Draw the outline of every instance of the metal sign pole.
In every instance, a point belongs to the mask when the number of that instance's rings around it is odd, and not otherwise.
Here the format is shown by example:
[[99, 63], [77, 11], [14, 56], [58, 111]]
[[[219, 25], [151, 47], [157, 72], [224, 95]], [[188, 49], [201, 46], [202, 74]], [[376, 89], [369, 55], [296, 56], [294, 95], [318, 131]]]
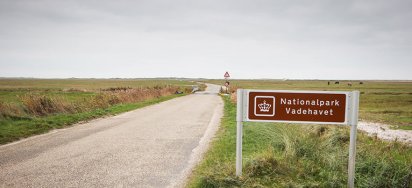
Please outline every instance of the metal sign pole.
[[356, 149], [356, 142], [357, 130], [358, 118], [359, 98], [359, 91], [353, 91], [351, 94], [351, 101], [350, 124], [351, 128], [350, 133], [349, 157], [348, 170], [348, 187], [350, 188], [354, 188], [355, 176], [355, 169]]
[[238, 89], [237, 92], [237, 125], [236, 144], [236, 176], [241, 176], [242, 174], [242, 149], [243, 123], [243, 92], [244, 94], [243, 89]]

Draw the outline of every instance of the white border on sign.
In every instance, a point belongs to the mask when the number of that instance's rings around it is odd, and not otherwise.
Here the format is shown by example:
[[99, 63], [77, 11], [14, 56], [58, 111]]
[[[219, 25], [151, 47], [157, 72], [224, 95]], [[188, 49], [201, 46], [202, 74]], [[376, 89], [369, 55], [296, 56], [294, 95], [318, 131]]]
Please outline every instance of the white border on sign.
[[[254, 101], [255, 106], [254, 107], [254, 115], [257, 116], [274, 116], [275, 114], [275, 97], [271, 96], [255, 96]], [[272, 105], [273, 109], [273, 113], [271, 114], [258, 114], [256, 113], [257, 109], [256, 99], [258, 98], [273, 98], [273, 103]]]
[[[289, 123], [293, 123], [314, 124], [326, 124], [345, 125], [349, 125], [349, 124], [348, 120], [351, 114], [350, 113], [350, 105], [349, 101], [351, 96], [351, 92], [337, 91], [313, 91], [291, 90], [252, 90], [244, 89], [245, 93], [243, 99], [243, 104], [244, 108], [243, 112], [244, 116], [243, 117], [243, 121], [254, 122], [268, 122]], [[315, 93], [322, 94], [345, 94], [346, 98], [346, 101], [345, 118], [344, 122], [325, 122], [305, 121], [298, 121], [276, 120], [257, 120], [249, 119], [248, 114], [250, 109], [246, 107], [249, 105], [249, 93], [251, 92], [263, 92], [284, 93], [310, 93], [317, 94]]]

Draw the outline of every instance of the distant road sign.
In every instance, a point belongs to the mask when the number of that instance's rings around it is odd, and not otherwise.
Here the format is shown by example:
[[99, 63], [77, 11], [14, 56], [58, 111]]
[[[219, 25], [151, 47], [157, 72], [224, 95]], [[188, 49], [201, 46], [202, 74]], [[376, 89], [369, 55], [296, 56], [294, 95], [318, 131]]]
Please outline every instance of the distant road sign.
[[255, 91], [251, 90], [246, 92], [247, 98], [247, 103], [248, 107], [245, 109], [247, 116], [243, 117], [245, 121], [266, 121], [302, 123], [322, 123], [343, 124], [347, 124], [347, 119], [348, 111], [347, 104], [349, 92], [322, 92], [300, 91]]
[[224, 75], [225, 80], [226, 79], [230, 77], [229, 73], [226, 71]]

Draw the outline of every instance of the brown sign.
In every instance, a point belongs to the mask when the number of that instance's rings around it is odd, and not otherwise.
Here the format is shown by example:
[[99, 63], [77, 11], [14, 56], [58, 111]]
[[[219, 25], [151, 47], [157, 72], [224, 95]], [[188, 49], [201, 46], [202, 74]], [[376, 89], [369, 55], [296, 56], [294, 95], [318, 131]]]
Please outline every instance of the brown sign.
[[281, 91], [277, 92], [270, 92], [250, 91], [248, 95], [248, 109], [247, 117], [249, 121], [257, 120], [260, 121], [279, 121], [302, 122], [312, 122], [335, 123], [345, 123], [346, 121], [347, 105], [346, 107], [347, 93], [342, 92], [338, 93], [328, 92], [315, 93], [309, 92], [299, 92], [289, 91], [285, 92]]

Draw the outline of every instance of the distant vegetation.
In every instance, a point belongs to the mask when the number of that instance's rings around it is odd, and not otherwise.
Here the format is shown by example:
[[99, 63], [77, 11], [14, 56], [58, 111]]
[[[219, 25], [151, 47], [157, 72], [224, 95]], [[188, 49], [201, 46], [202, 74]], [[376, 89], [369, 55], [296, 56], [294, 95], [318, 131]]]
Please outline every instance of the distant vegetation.
[[192, 82], [173, 80], [143, 80], [101, 79], [56, 79], [52, 80], [46, 79], [0, 79], [0, 144], [8, 142], [35, 134], [42, 133], [54, 128], [60, 128], [81, 121], [106, 115], [118, 113], [165, 100], [180, 95], [174, 95], [176, 92], [186, 94], [191, 92], [191, 88]]

